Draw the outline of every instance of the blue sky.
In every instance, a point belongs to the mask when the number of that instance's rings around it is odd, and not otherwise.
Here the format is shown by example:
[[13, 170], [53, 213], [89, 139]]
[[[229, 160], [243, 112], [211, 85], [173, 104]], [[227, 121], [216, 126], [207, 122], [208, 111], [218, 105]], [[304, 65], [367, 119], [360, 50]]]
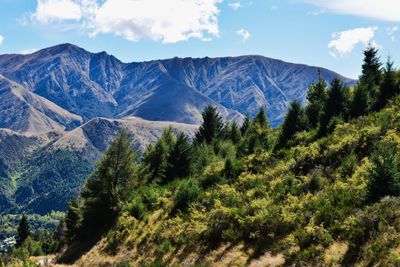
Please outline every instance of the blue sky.
[[256, 54], [292, 62], [326, 67], [349, 77], [355, 78], [359, 75], [362, 58], [362, 50], [368, 42], [380, 48], [380, 55], [384, 61], [389, 55], [400, 67], [400, 1], [394, 0], [152, 0], [0, 0], [0, 54], [9, 53], [27, 53], [43, 48], [61, 43], [72, 43], [94, 52], [105, 51], [126, 62], [175, 57], [203, 57], [232, 56]]

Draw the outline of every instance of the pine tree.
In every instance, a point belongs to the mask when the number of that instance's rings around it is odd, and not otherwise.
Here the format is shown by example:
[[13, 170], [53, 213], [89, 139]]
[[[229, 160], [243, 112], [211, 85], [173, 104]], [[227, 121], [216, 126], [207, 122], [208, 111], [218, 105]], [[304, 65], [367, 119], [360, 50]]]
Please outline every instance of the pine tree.
[[31, 235], [30, 228], [26, 215], [23, 215], [18, 226], [17, 231], [17, 247], [20, 247], [29, 236]]
[[127, 133], [124, 129], [114, 140], [102, 158], [98, 163], [96, 169], [87, 181], [81, 194], [81, 198], [83, 202], [82, 211], [82, 226], [84, 231], [89, 232], [104, 230], [112, 224], [119, 213], [122, 204], [126, 199], [128, 194], [131, 189], [128, 185], [136, 184], [132, 181], [137, 179], [137, 167], [136, 163], [137, 157], [135, 152], [131, 146], [131, 140], [127, 137]]
[[362, 67], [362, 74], [359, 79], [359, 84], [355, 92], [352, 105], [352, 116], [355, 117], [365, 114], [372, 110], [376, 106], [376, 102], [378, 98], [379, 88], [382, 78], [381, 64], [380, 59], [377, 55], [378, 54], [378, 50], [372, 46], [369, 46], [364, 52], [364, 61]]
[[320, 79], [316, 84], [310, 86], [309, 90], [308, 91], [307, 99], [308, 103], [306, 108], [306, 112], [310, 127], [314, 128], [318, 127], [319, 124], [323, 115], [324, 111], [325, 102], [327, 98], [327, 88], [326, 83], [324, 80]]
[[224, 125], [222, 137], [226, 140], [231, 140], [233, 144], [236, 144], [240, 142], [241, 138], [242, 135], [241, 130], [238, 125], [235, 121], [231, 121], [233, 122], [228, 122]]
[[377, 107], [378, 109], [382, 108], [387, 104], [389, 100], [399, 93], [399, 86], [396, 75], [396, 71], [395, 71], [393, 66], [394, 64], [389, 58], [384, 69], [383, 74], [383, 79], [379, 94], [377, 103]]
[[375, 202], [385, 196], [400, 196], [400, 166], [397, 155], [397, 151], [396, 146], [390, 143], [385, 142], [383, 143], [379, 143], [372, 154], [371, 159], [373, 166], [370, 172], [369, 176], [367, 196], [367, 201], [371, 203]]
[[195, 138], [195, 144], [199, 144], [204, 142], [208, 144], [211, 144], [214, 139], [220, 137], [223, 127], [223, 121], [216, 108], [210, 105], [205, 108], [205, 109], [202, 114], [203, 120], [203, 122], [199, 129], [196, 133]]
[[319, 132], [322, 137], [327, 134], [328, 125], [331, 121], [333, 117], [344, 117], [346, 113], [348, 99], [346, 97], [344, 83], [337, 79], [334, 79], [331, 84], [330, 90], [328, 91], [328, 95], [325, 103], [323, 115], [321, 119], [320, 128]]
[[359, 80], [361, 84], [379, 85], [381, 83], [382, 75], [382, 73], [381, 68], [382, 64], [378, 55], [379, 50], [371, 45], [370, 44], [364, 52], [364, 58], [362, 68], [362, 74]]
[[188, 177], [191, 171], [192, 157], [192, 148], [189, 139], [186, 134], [180, 132], [177, 137], [174, 145], [169, 155], [168, 160], [168, 164], [166, 172], [166, 177], [163, 182], [165, 182], [173, 180], [171, 179]]
[[65, 219], [66, 229], [66, 234], [65, 232], [66, 240], [69, 244], [70, 243], [75, 240], [78, 235], [79, 235], [80, 227], [80, 212], [79, 201], [76, 199], [72, 199], [69, 204]]
[[351, 117], [357, 117], [365, 114], [369, 112], [374, 102], [370, 95], [368, 91], [364, 89], [361, 85], [358, 85], [355, 89], [353, 99], [351, 105], [351, 109], [350, 113]]
[[285, 118], [284, 122], [282, 126], [277, 148], [281, 148], [285, 146], [290, 139], [298, 132], [306, 130], [307, 126], [307, 118], [304, 109], [298, 101], [293, 101], [290, 106]]
[[240, 129], [242, 135], [244, 135], [250, 127], [252, 123], [252, 121], [249, 115], [247, 114], [242, 125]]
[[263, 107], [261, 107], [255, 118], [253, 122], [259, 125], [259, 126], [263, 128], [265, 127], [269, 127], [268, 121], [265, 110]]
[[174, 146], [176, 141], [176, 137], [171, 127], [167, 127], [169, 128], [164, 129], [162, 134], [160, 138], [157, 143], [148, 147], [144, 154], [143, 163], [147, 166], [149, 171], [150, 179], [151, 180], [161, 181], [165, 179], [166, 173], [168, 166], [168, 159], [171, 151]]

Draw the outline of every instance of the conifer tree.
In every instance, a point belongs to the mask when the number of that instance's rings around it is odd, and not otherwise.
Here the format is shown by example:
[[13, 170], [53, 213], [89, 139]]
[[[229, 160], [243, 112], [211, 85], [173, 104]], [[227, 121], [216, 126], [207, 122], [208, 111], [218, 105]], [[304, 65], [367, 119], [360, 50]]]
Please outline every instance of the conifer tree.
[[229, 122], [225, 123], [223, 130], [223, 134], [222, 135], [225, 140], [231, 140], [233, 144], [236, 144], [240, 142], [241, 138], [242, 135], [241, 130], [238, 125], [235, 121], [231, 121], [233, 122]]
[[325, 102], [327, 97], [327, 88], [326, 83], [324, 80], [320, 79], [316, 84], [310, 86], [307, 97], [308, 105], [307, 103], [306, 112], [307, 116], [310, 127], [314, 128], [318, 127], [319, 123], [320, 122], [323, 115], [324, 111]]
[[293, 101], [290, 106], [285, 118], [284, 122], [282, 126], [277, 148], [281, 148], [285, 146], [290, 139], [298, 132], [306, 130], [307, 126], [307, 118], [304, 109], [298, 101]]
[[329, 124], [334, 117], [344, 117], [346, 113], [348, 100], [346, 97], [344, 83], [337, 79], [334, 79], [331, 84], [325, 104], [323, 108], [324, 110], [320, 125], [320, 135], [324, 135], [328, 133], [327, 130]]
[[252, 123], [252, 121], [249, 115], [247, 114], [242, 125], [240, 129], [242, 135], [244, 135], [250, 127]]
[[397, 79], [395, 70], [393, 66], [394, 64], [389, 58], [384, 69], [383, 74], [382, 85], [381, 85], [377, 103], [377, 107], [378, 109], [382, 108], [387, 104], [389, 100], [399, 93], [399, 85]]
[[268, 121], [265, 110], [263, 107], [261, 107], [254, 120], [254, 123], [258, 124], [259, 126], [263, 128], [265, 127], [269, 127]]
[[357, 117], [365, 114], [369, 112], [371, 107], [372, 107], [374, 102], [370, 95], [368, 91], [364, 89], [365, 88], [360, 85], [358, 85], [355, 89], [354, 94], [351, 105], [351, 109], [350, 113], [351, 117]]
[[216, 138], [220, 137], [224, 125], [221, 117], [218, 112], [216, 108], [210, 105], [205, 108], [205, 109], [202, 114], [203, 120], [203, 122], [199, 129], [196, 133], [195, 138], [195, 143], [198, 144], [205, 142], [207, 144], [211, 144], [212, 141]]
[[26, 215], [23, 215], [19, 223], [17, 230], [17, 247], [20, 247], [27, 238], [31, 235], [30, 228]]
[[144, 154], [143, 163], [148, 167], [150, 178], [150, 180], [154, 180], [161, 181], [165, 179], [166, 173], [168, 166], [168, 159], [171, 151], [174, 146], [176, 141], [176, 137], [171, 127], [167, 127], [169, 128], [164, 129], [162, 134], [160, 138], [156, 144], [149, 146]]
[[76, 199], [72, 199], [69, 204], [65, 219], [66, 229], [65, 237], [67, 242], [70, 243], [75, 240], [78, 235], [79, 235], [80, 227], [80, 212], [79, 201]]
[[376, 102], [378, 98], [379, 88], [381, 81], [382, 77], [381, 64], [377, 49], [370, 45], [364, 52], [364, 59], [362, 67], [362, 73], [359, 79], [359, 83], [355, 92], [352, 105], [352, 109], [351, 115], [355, 117], [366, 114], [376, 106]]
[[397, 151], [396, 146], [390, 143], [384, 142], [378, 144], [373, 153], [371, 159], [373, 166], [370, 172], [368, 184], [367, 199], [368, 202], [372, 203], [377, 201], [381, 198], [385, 196], [400, 196], [400, 166], [397, 155]]
[[170, 181], [176, 178], [183, 178], [189, 176], [191, 171], [192, 157], [192, 148], [189, 139], [186, 134], [180, 132], [177, 137], [174, 145], [169, 155], [168, 160], [168, 164], [166, 172], [166, 178], [164, 182]]
[[81, 198], [83, 202], [82, 211], [82, 226], [85, 231], [92, 232], [98, 230], [103, 230], [111, 225], [120, 211], [121, 205], [126, 199], [128, 194], [131, 189], [128, 185], [135, 184], [131, 181], [136, 179], [137, 169], [136, 161], [137, 157], [135, 152], [131, 146], [132, 143], [124, 129], [114, 140], [102, 158], [98, 163], [95, 170], [86, 183], [81, 194]]
[[382, 76], [382, 72], [381, 68], [382, 64], [378, 55], [379, 50], [371, 45], [368, 46], [364, 52], [364, 56], [362, 68], [362, 73], [360, 79], [359, 79], [361, 84], [379, 85], [381, 82]]

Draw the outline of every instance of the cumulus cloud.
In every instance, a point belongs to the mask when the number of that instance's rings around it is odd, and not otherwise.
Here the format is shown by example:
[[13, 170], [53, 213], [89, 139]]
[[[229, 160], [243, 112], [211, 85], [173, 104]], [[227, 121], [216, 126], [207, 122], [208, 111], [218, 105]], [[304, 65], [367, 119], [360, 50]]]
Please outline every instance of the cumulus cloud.
[[235, 2], [227, 4], [230, 5], [228, 6], [235, 10], [237, 10], [241, 7], [241, 3], [239, 2]]
[[36, 12], [31, 16], [36, 20], [41, 23], [47, 23], [58, 20], [73, 20], [77, 21], [81, 19], [83, 14], [82, 11], [82, 7], [78, 3], [71, 0], [38, 0]]
[[241, 29], [239, 30], [235, 33], [241, 37], [243, 42], [245, 42], [249, 39], [251, 35], [248, 31], [244, 29]]
[[110, 0], [38, 0], [37, 10], [32, 17], [37, 21], [43, 24], [47, 24], [53, 21], [61, 21], [74, 20], [79, 22], [80, 27], [88, 31], [92, 37], [98, 34], [113, 34], [132, 41], [138, 41], [144, 38], [165, 43], [173, 43], [187, 40], [191, 38], [197, 38], [206, 41], [219, 36], [218, 17], [220, 11], [217, 5], [223, 1], [221, 0]]
[[334, 50], [335, 52], [331, 52], [331, 55], [338, 53], [341, 57], [353, 51], [356, 45], [362, 43], [365, 47], [369, 44], [374, 46], [378, 46], [375, 40], [373, 40], [375, 33], [378, 29], [378, 27], [369, 27], [365, 28], [357, 28], [335, 33], [332, 35], [332, 39], [329, 44], [328, 47]]
[[311, 4], [336, 12], [346, 14], [359, 16], [371, 18], [379, 20], [400, 22], [400, 1], [396, 0], [302, 0]]
[[0, 45], [2, 45], [4, 40], [4, 38], [1, 34], [0, 36]]

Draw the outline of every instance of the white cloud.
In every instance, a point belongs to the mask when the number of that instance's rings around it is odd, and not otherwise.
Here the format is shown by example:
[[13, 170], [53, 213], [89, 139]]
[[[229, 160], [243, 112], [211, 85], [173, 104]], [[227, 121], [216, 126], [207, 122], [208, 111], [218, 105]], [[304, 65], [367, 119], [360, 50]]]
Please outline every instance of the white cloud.
[[31, 16], [40, 23], [48, 23], [54, 21], [69, 20], [73, 20], [77, 21], [81, 19], [83, 14], [81, 5], [80, 5], [72, 0], [38, 0], [36, 12]]
[[374, 46], [378, 46], [376, 42], [373, 40], [375, 33], [378, 29], [378, 27], [368, 27], [366, 28], [357, 28], [340, 32], [335, 33], [332, 35], [332, 39], [329, 44], [328, 47], [332, 49], [340, 55], [342, 56], [352, 52], [355, 46], [360, 43], [366, 46], [370, 44]]
[[400, 29], [398, 26], [393, 26], [395, 27], [388, 27], [387, 29], [387, 33], [393, 42], [394, 41], [396, 40], [395, 36], [394, 36], [396, 32]]
[[239, 2], [235, 2], [227, 4], [230, 5], [228, 6], [235, 10], [239, 10], [237, 9], [241, 8], [241, 3]]
[[62, 21], [73, 20], [78, 21], [81, 28], [89, 32], [91, 36], [95, 36], [99, 34], [113, 34], [132, 41], [138, 41], [144, 38], [165, 43], [173, 43], [187, 40], [191, 38], [195, 38], [206, 41], [219, 36], [218, 17], [220, 11], [217, 5], [224, 0], [112, 0], [38, 0], [37, 11], [32, 15], [35, 20], [43, 24], [47, 24], [52, 21]]
[[400, 1], [396, 0], [302, 0], [304, 1], [329, 10], [340, 13], [359, 16], [371, 18], [379, 20], [400, 22]]
[[35, 48], [28, 48], [30, 49], [25, 49], [20, 51], [19, 53], [25, 55], [34, 53], [39, 50]]
[[326, 13], [326, 11], [322, 9], [323, 10], [313, 11], [309, 11], [308, 14], [311, 15], [317, 16], [322, 15]]
[[235, 33], [241, 37], [243, 42], [245, 42], [249, 39], [251, 35], [248, 31], [244, 29], [241, 29], [239, 30]]
[[274, 5], [275, 6], [271, 6], [270, 9], [271, 10], [276, 11], [274, 10], [278, 10], [278, 6]]
[[4, 38], [1, 34], [0, 36], [0, 45], [2, 45], [4, 40]]

